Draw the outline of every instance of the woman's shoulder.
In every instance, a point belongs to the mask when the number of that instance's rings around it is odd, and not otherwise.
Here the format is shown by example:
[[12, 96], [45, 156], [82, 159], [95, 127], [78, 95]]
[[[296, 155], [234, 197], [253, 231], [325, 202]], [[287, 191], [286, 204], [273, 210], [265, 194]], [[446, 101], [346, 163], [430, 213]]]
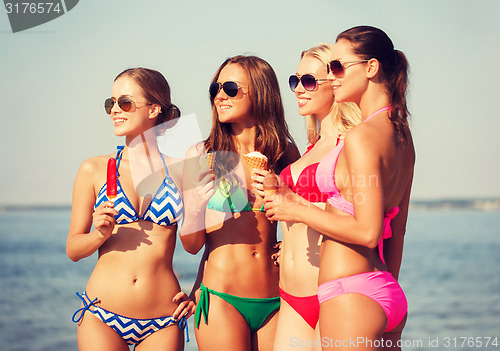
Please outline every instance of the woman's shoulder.
[[204, 145], [204, 141], [201, 141], [196, 144], [195, 144], [190, 147], [189, 148], [186, 153], [186, 158], [197, 157], [198, 157], [206, 153], [206, 150]]
[[367, 124], [361, 124], [356, 126], [347, 132], [344, 138], [344, 144], [346, 148], [359, 147], [373, 147], [374, 143], [378, 143], [381, 138], [377, 138], [377, 134], [380, 137], [377, 132], [377, 128]]
[[347, 132], [344, 139], [346, 147], [358, 145], [361, 146], [368, 146], [372, 148], [378, 145], [382, 146], [384, 145], [388, 147], [394, 145], [395, 137], [397, 136], [397, 132], [389, 118], [386, 119], [380, 118], [378, 119], [374, 119], [368, 120], [354, 127]]
[[[107, 155], [95, 156], [87, 159], [82, 162], [78, 171], [77, 178], [78, 181], [93, 184], [98, 187], [98, 183], [102, 182], [103, 177], [105, 177], [106, 173], [108, 160], [111, 158], [114, 158], [114, 154]], [[79, 183], [80, 185], [85, 183]]]
[[107, 155], [104, 155], [94, 156], [87, 159], [82, 162], [80, 166], [80, 171], [87, 173], [93, 173], [107, 167], [107, 163], [110, 158], [114, 158], [115, 154], [111, 154]]

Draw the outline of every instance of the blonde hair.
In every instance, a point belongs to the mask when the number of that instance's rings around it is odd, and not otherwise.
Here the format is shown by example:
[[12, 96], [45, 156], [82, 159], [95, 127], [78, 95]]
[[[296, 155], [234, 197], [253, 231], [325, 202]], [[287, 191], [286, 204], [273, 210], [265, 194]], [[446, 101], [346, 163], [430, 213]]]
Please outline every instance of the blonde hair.
[[[331, 113], [326, 118], [333, 118], [333, 125], [339, 132], [342, 135], [362, 121], [361, 113], [357, 105], [351, 102], [345, 103], [340, 103], [334, 102]], [[306, 56], [314, 57], [322, 62], [326, 67], [331, 60], [331, 53], [333, 46], [326, 43], [322, 43], [301, 53], [301, 59]], [[315, 115], [305, 115], [307, 130], [307, 138], [309, 144], [313, 144], [318, 141], [320, 136], [319, 129], [319, 124]]]

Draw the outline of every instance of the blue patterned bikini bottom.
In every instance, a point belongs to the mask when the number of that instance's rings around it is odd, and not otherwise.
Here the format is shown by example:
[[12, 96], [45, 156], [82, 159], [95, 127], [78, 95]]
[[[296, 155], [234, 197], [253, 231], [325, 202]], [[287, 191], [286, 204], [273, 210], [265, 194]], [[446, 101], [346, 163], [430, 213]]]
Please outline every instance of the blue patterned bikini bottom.
[[150, 319], [135, 319], [119, 315], [94, 305], [98, 298], [91, 301], [85, 292], [80, 295], [77, 291], [76, 294], [83, 301], [83, 306], [75, 312], [72, 318], [73, 322], [78, 323], [83, 317], [86, 311], [90, 311], [92, 313], [103, 322], [114, 330], [130, 345], [138, 344], [154, 332], [178, 323], [179, 328], [186, 331], [187, 343], [189, 339], [187, 320], [183, 316], [177, 323], [175, 320], [173, 316], [169, 316]]

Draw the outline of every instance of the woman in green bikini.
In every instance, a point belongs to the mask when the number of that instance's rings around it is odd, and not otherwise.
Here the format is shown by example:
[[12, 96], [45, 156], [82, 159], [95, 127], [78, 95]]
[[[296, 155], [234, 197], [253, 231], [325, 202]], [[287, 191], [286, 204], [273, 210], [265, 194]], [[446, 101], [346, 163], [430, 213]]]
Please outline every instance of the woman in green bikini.
[[[251, 170], [242, 160], [243, 155], [257, 151], [267, 157], [269, 169], [277, 173], [299, 157], [299, 153], [289, 133], [285, 120], [278, 82], [274, 71], [266, 61], [254, 56], [236, 56], [226, 60], [217, 71], [210, 86], [210, 93], [213, 115], [212, 130], [207, 140], [190, 148], [187, 153], [183, 179], [185, 208], [185, 219], [179, 234], [185, 249], [195, 255], [204, 245], [208, 254], [203, 270], [201, 288], [196, 292], [197, 306], [195, 322], [195, 332], [200, 350], [272, 350], [279, 304], [278, 271], [270, 256], [274, 253], [273, 245], [276, 241], [276, 224], [267, 220], [262, 210], [263, 198], [251, 192]], [[213, 173], [200, 165], [199, 158], [208, 153], [214, 153]]]

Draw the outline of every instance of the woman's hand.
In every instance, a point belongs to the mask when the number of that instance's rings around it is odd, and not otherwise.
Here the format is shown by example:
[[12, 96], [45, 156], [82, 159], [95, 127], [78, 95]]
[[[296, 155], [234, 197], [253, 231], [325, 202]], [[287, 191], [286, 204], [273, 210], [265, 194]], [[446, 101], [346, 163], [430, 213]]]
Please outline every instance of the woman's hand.
[[196, 304], [188, 297], [188, 295], [181, 291], [176, 294], [172, 300], [173, 302], [178, 304], [178, 306], [172, 315], [177, 322], [183, 317], [187, 319], [194, 313], [196, 308]]
[[282, 245], [282, 241], [276, 242], [273, 246], [274, 249], [277, 249], [277, 252], [271, 255], [271, 258], [276, 266], [279, 266], [280, 260], [281, 251]]
[[198, 199], [203, 203], [203, 207], [202, 205], [203, 211], [208, 202], [214, 193], [214, 174], [209, 170], [205, 171], [201, 171], [199, 177], [199, 181], [196, 186], [198, 188], [197, 195]]
[[269, 171], [255, 168], [254, 170], [253, 168], [253, 174], [252, 178], [253, 180], [252, 187], [259, 196], [263, 198], [265, 197], [264, 186], [263, 187], [264, 179], [270, 172]]
[[278, 188], [274, 194], [269, 194], [265, 196], [265, 204], [264, 208], [266, 212], [266, 217], [271, 221], [300, 222], [300, 214], [304, 207], [309, 207], [310, 203], [306, 200], [294, 192], [277, 176]]
[[96, 208], [93, 214], [93, 225], [96, 229], [102, 235], [107, 239], [112, 235], [116, 222], [114, 216], [118, 215], [118, 211], [114, 207], [114, 203], [111, 201], [106, 201]]
[[192, 197], [189, 202], [189, 205], [194, 213], [199, 214], [204, 213], [207, 205], [210, 199], [213, 195], [215, 191], [214, 188], [214, 176], [209, 169], [205, 171], [201, 171], [198, 178], [198, 182], [194, 183], [194, 188], [192, 193]]

